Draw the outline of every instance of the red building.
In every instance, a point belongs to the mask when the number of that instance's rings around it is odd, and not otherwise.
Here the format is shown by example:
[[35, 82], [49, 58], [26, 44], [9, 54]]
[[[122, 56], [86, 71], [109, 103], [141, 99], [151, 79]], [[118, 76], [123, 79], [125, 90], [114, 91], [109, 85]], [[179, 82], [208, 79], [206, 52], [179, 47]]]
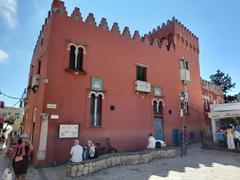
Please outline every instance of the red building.
[[202, 86], [202, 92], [204, 104], [203, 103], [204, 108], [203, 106], [205, 117], [205, 122], [206, 128], [211, 128], [211, 120], [208, 115], [208, 114], [210, 111], [210, 104], [217, 104], [224, 103], [224, 98], [223, 89], [220, 87], [210, 82], [205, 80], [201, 80]]
[[147, 144], [147, 137], [150, 132], [154, 133], [157, 138], [163, 139], [169, 144], [176, 143], [180, 125], [180, 118], [179, 113], [180, 105], [179, 94], [183, 91], [187, 92], [188, 98], [188, 110], [184, 118], [184, 123], [188, 128], [192, 139], [198, 139], [199, 133], [203, 128], [204, 124], [199, 63], [199, 45], [198, 38], [176, 19], [169, 20], [142, 38], [137, 31], [131, 35], [127, 26], [121, 33], [116, 22], [110, 28], [105, 17], [97, 26], [93, 14], [89, 14], [84, 22], [77, 7], [69, 17], [63, 2], [54, 0], [50, 11], [41, 30], [34, 52], [30, 69], [28, 95], [26, 109], [25, 131], [30, 134], [35, 148], [34, 153], [34, 164], [39, 165], [62, 161], [69, 157], [69, 153], [74, 137], [79, 137], [82, 145], [89, 139], [95, 142], [102, 142], [107, 137], [111, 139], [112, 145], [120, 151], [127, 151], [145, 148]]

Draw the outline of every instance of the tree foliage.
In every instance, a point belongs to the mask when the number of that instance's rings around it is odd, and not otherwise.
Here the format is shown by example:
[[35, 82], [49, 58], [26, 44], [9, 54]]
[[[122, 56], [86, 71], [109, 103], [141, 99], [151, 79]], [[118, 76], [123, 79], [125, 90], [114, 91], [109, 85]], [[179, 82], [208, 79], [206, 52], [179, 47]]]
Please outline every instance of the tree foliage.
[[223, 98], [225, 98], [225, 102], [231, 103], [232, 102], [236, 102], [237, 100], [237, 96], [235, 95], [227, 95]]
[[16, 119], [14, 115], [12, 114], [10, 114], [7, 118], [7, 120], [6, 118], [4, 122], [8, 124], [9, 125], [13, 125], [14, 124]]
[[224, 94], [225, 96], [228, 92], [229, 91], [233, 88], [235, 87], [235, 83], [232, 83], [232, 78], [228, 75], [230, 74], [226, 74], [221, 71], [218, 69], [215, 74], [211, 75], [210, 77], [211, 83], [213, 83], [219, 86], [223, 89]]

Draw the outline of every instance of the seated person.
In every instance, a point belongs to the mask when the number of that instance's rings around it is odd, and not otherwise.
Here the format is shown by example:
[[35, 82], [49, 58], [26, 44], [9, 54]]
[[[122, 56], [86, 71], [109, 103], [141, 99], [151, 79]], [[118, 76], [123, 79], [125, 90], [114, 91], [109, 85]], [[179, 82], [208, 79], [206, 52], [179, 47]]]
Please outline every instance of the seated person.
[[83, 147], [79, 145], [79, 141], [77, 138], [74, 142], [74, 146], [72, 146], [70, 153], [72, 156], [70, 160], [71, 162], [76, 163], [81, 162], [82, 160], [83, 151]]
[[149, 135], [147, 148], [155, 148], [156, 144], [156, 140], [153, 136], [151, 132]]
[[88, 158], [91, 159], [95, 158], [96, 156], [96, 148], [94, 144], [93, 145], [92, 141], [88, 140], [87, 142], [88, 150]]

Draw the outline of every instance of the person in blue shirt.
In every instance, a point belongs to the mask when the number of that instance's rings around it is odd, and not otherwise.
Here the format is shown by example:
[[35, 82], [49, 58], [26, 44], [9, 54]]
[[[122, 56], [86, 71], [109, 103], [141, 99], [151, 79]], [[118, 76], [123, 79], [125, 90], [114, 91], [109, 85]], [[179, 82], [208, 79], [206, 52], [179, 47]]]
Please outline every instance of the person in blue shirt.
[[216, 132], [217, 141], [219, 141], [220, 146], [225, 146], [225, 142], [226, 138], [225, 139], [224, 131], [221, 129]]

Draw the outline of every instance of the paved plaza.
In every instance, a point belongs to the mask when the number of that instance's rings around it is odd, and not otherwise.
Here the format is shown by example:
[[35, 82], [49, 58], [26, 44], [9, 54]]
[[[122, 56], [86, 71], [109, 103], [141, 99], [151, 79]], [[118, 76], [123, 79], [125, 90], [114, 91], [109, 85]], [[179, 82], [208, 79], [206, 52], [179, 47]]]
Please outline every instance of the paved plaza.
[[[179, 155], [179, 150], [176, 158], [168, 159], [158, 159], [146, 164], [131, 166], [121, 166], [107, 169], [85, 177], [79, 177], [74, 179], [87, 180], [160, 180], [164, 179], [169, 180], [240, 180], [240, 154], [236, 153], [215, 151], [213, 150], [205, 150], [201, 149], [199, 144], [194, 144], [189, 147], [188, 154], [187, 156], [181, 157]], [[65, 176], [66, 170], [66, 166], [61, 166], [57, 167], [54, 167], [35, 169], [31, 167], [28, 172], [27, 179], [32, 180], [65, 180], [72, 179]], [[0, 167], [0, 171], [2, 175], [4, 167], [5, 159], [3, 154], [1, 154]]]

